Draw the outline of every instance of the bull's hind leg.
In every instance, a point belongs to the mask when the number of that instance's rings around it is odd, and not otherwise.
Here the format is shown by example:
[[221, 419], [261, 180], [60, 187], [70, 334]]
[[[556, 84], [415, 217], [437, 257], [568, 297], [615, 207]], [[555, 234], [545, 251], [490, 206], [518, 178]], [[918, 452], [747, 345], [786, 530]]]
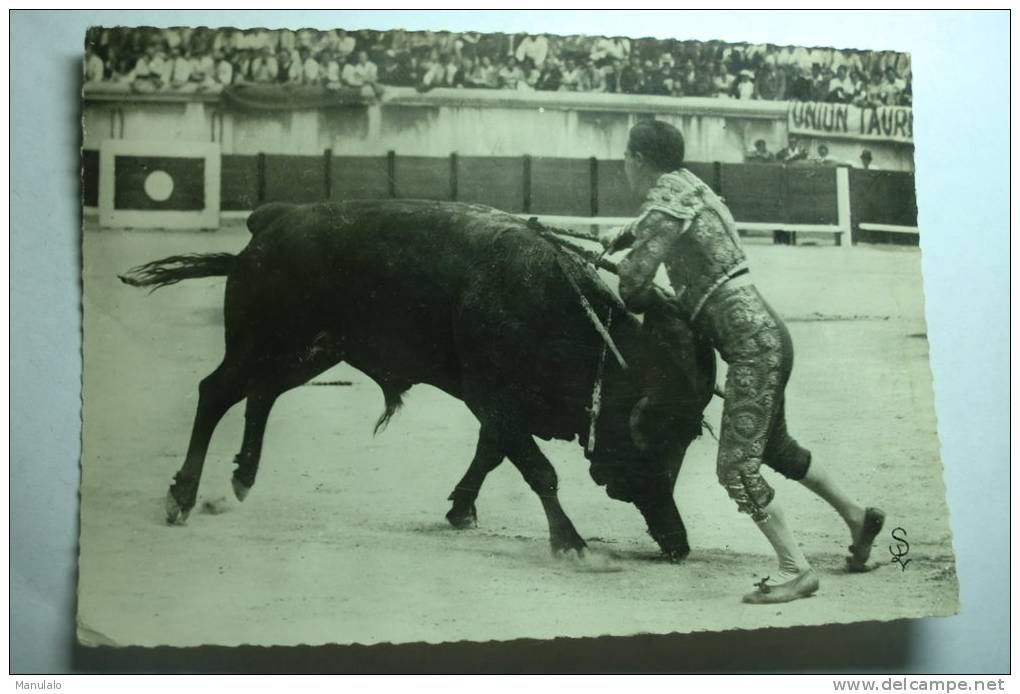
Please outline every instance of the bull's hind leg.
[[166, 499], [167, 522], [171, 524], [182, 524], [195, 504], [205, 458], [212, 435], [217, 425], [227, 411], [244, 397], [244, 381], [239, 364], [225, 357], [223, 363], [199, 384], [199, 399], [190, 440], [184, 463], [175, 475]]
[[280, 393], [276, 390], [260, 389], [248, 395], [245, 414], [245, 425], [241, 450], [235, 458], [236, 467], [231, 478], [232, 489], [238, 501], [244, 501], [255, 481], [261, 454], [265, 430], [271, 409]]
[[558, 481], [556, 473], [550, 462], [539, 449], [530, 435], [524, 434], [512, 438], [507, 441], [506, 452], [511, 461], [518, 469], [530, 487], [538, 494], [546, 514], [550, 531], [550, 545], [554, 554], [574, 552], [581, 556], [587, 546], [564, 511], [558, 499]]
[[480, 431], [475, 454], [467, 471], [448, 498], [453, 502], [452, 507], [446, 516], [450, 524], [459, 529], [477, 527], [477, 515], [475, 503], [481, 487], [488, 473], [502, 462], [504, 455], [496, 430], [491, 426], [483, 424]]
[[241, 449], [235, 459], [236, 467], [232, 475], [231, 483], [236, 499], [244, 501], [254, 484], [259, 467], [265, 431], [271, 409], [278, 398], [285, 392], [304, 383], [338, 363], [340, 359], [339, 351], [334, 347], [327, 347], [313, 341], [313, 348], [295, 352], [264, 361], [261, 374], [248, 390], [244, 432]]

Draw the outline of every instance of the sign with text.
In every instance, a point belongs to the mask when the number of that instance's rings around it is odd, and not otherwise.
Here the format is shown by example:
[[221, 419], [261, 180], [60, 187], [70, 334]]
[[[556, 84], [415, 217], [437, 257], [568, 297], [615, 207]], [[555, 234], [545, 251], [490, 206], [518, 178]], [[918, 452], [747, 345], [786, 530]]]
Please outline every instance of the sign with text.
[[900, 142], [912, 142], [912, 109], [908, 107], [885, 106], [864, 108], [848, 104], [809, 102], [792, 102], [788, 112], [788, 127], [790, 133], [827, 137], [893, 141]]

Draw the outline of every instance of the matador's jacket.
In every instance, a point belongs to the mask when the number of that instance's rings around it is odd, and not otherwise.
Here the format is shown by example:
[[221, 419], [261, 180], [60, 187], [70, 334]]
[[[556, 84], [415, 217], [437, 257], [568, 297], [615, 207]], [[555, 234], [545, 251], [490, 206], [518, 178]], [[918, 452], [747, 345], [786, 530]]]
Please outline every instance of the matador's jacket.
[[790, 479], [803, 479], [812, 456], [787, 434], [783, 395], [793, 364], [793, 346], [788, 330], [751, 281], [733, 217], [718, 196], [706, 184], [685, 169], [662, 175], [644, 200], [640, 216], [624, 228], [625, 241], [632, 237], [632, 250], [619, 267], [621, 296], [630, 309], [640, 313], [656, 297], [652, 283], [659, 265], [664, 263], [676, 296], [673, 300], [695, 329], [708, 338], [728, 365], [717, 465], [718, 478], [741, 510], [760, 522], [768, 518], [766, 510], [775, 492], [759, 473], [762, 462]]

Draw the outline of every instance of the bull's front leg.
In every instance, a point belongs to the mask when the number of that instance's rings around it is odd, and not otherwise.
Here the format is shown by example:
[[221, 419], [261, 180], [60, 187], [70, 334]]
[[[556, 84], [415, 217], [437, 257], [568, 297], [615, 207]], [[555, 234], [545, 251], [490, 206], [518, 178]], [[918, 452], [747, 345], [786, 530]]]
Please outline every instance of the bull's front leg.
[[539, 449], [531, 436], [526, 434], [513, 437], [507, 441], [507, 455], [520, 472], [530, 487], [538, 494], [546, 514], [550, 531], [550, 544], [554, 555], [573, 552], [579, 555], [583, 555], [586, 545], [560, 504], [557, 493], [558, 481], [556, 473], [550, 462]]
[[646, 521], [649, 533], [659, 546], [664, 556], [671, 562], [679, 562], [689, 554], [690, 548], [686, 530], [672, 494], [672, 485], [663, 484], [659, 487], [639, 496], [634, 502]]

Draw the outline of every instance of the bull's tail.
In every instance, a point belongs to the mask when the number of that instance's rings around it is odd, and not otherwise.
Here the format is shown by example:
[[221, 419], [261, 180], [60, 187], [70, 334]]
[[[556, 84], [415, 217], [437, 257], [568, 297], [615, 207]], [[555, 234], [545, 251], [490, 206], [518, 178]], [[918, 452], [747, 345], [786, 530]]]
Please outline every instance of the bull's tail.
[[121, 281], [131, 286], [140, 287], [152, 287], [152, 291], [188, 279], [229, 275], [237, 256], [229, 253], [210, 253], [208, 254], [189, 254], [172, 256], [133, 268], [123, 275], [118, 276]]
[[405, 389], [387, 385], [383, 385], [383, 391], [385, 402], [385, 407], [384, 411], [376, 423], [373, 432], [373, 436], [385, 429], [391, 418], [403, 404], [402, 396]]

